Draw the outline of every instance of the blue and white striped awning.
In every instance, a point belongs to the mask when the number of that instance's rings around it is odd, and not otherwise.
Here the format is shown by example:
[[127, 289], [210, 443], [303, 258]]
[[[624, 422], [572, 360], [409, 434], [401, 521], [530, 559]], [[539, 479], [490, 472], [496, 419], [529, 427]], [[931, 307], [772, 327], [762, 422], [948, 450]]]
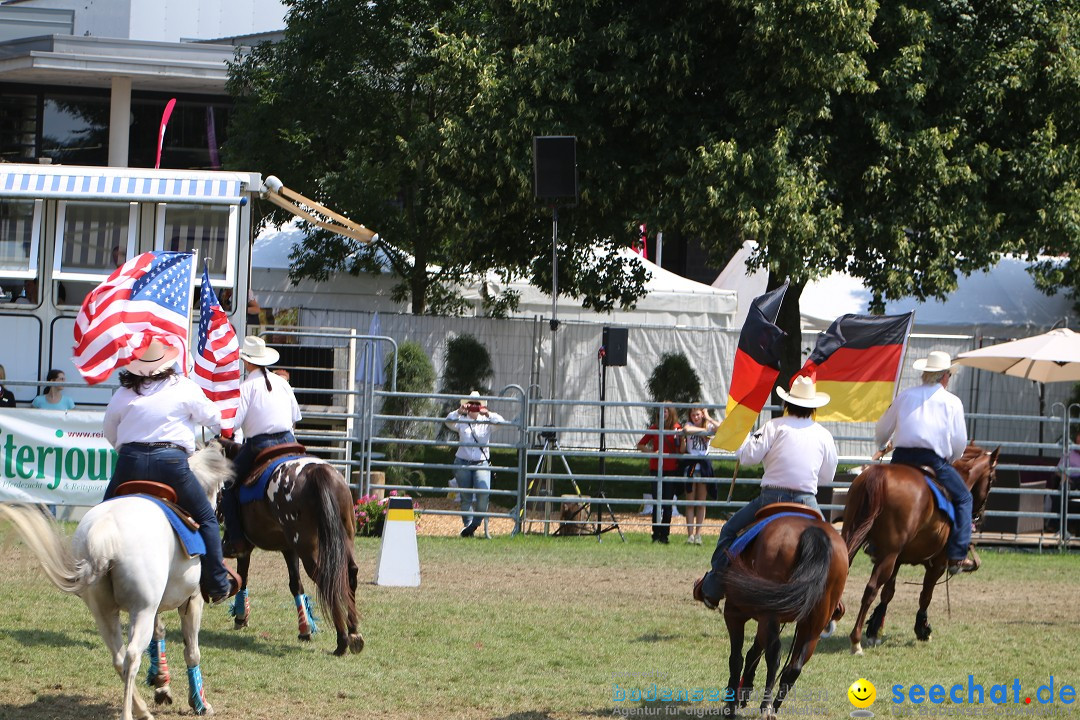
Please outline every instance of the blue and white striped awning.
[[216, 204], [242, 204], [250, 192], [258, 191], [258, 183], [250, 187], [250, 174], [227, 172], [162, 171], [133, 168], [81, 167], [14, 165], [0, 165], [0, 197], [155, 202], [182, 202]]

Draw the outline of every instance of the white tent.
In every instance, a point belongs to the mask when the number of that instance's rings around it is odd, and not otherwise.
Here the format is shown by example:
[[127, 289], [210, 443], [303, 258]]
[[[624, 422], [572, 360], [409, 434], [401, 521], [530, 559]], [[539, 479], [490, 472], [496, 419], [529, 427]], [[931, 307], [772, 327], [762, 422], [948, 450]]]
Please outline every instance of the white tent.
[[294, 286], [288, 278], [289, 256], [294, 246], [303, 241], [306, 235], [297, 219], [280, 226], [269, 227], [260, 232], [252, 247], [251, 286], [261, 306], [276, 309], [300, 307], [315, 310], [357, 310], [387, 312], [409, 312], [408, 303], [396, 303], [391, 300], [391, 292], [397, 282], [391, 274], [360, 273], [356, 276], [341, 272], [323, 283], [305, 279]]
[[[326, 282], [304, 280], [293, 286], [288, 277], [289, 255], [293, 247], [306, 236], [297, 220], [281, 226], [264, 229], [257, 238], [252, 249], [252, 287], [257, 299], [263, 307], [282, 308], [302, 307], [309, 310], [355, 310], [389, 312], [409, 312], [408, 303], [394, 303], [391, 299], [392, 288], [399, 282], [389, 273], [338, 274]], [[557, 307], [559, 320], [619, 324], [702, 327], [731, 327], [737, 307], [736, 292], [712, 287], [683, 278], [633, 254], [629, 249], [622, 251], [638, 259], [651, 274], [646, 286], [648, 293], [632, 312], [617, 310], [612, 313], [599, 313], [584, 309], [579, 301], [561, 295]], [[521, 280], [504, 287], [493, 274], [486, 281], [463, 288], [463, 294], [473, 307], [475, 316], [481, 314], [481, 287], [486, 285], [485, 292], [496, 294], [511, 287], [520, 293], [520, 305], [515, 317], [551, 316], [551, 296]]]
[[[606, 324], [649, 325], [725, 328], [731, 327], [739, 304], [738, 294], [734, 291], [708, 286], [672, 273], [624, 248], [619, 251], [624, 258], [635, 259], [645, 267], [649, 274], [646, 289], [647, 293], [636, 305], [635, 309], [627, 311], [617, 309], [610, 313], [599, 313], [582, 307], [581, 302], [560, 294], [557, 309], [558, 319], [566, 321], [580, 321]], [[552, 295], [522, 280], [503, 285], [492, 275], [485, 283], [484, 292], [497, 294], [511, 288], [520, 294], [520, 300], [516, 317], [550, 316], [552, 311]], [[481, 286], [477, 284], [466, 289], [465, 298], [472, 304], [477, 315], [481, 314]]]
[[[886, 302], [886, 314], [895, 314], [915, 310], [914, 328], [917, 332], [926, 333], [1014, 337], [1045, 331], [1072, 315], [1071, 302], [1063, 292], [1049, 297], [1036, 288], [1023, 260], [1006, 256], [990, 270], [958, 278], [958, 287], [944, 302], [933, 300], [922, 302], [912, 298]], [[808, 284], [799, 300], [803, 330], [824, 330], [837, 318], [846, 313], [867, 313], [872, 294], [859, 279], [843, 273], [834, 274]], [[737, 291], [739, 298], [739, 313], [734, 322], [741, 327], [751, 300], [765, 291], [768, 274], [763, 271], [747, 274], [745, 262], [753, 247], [748, 242], [732, 259], [714, 282], [712, 286]]]

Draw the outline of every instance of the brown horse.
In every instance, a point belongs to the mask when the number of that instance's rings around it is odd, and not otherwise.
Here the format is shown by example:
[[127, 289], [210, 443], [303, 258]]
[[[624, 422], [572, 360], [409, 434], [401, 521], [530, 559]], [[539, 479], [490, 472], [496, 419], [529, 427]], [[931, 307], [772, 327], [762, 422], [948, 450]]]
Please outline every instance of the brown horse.
[[[307, 641], [317, 629], [299, 572], [300, 562], [317, 587], [319, 603], [332, 620], [337, 632], [335, 655], [344, 655], [348, 650], [356, 654], [363, 649], [364, 639], [357, 629], [356, 589], [358, 568], [353, 555], [355, 524], [351, 491], [343, 476], [324, 460], [308, 455], [287, 459], [273, 470], [261, 499], [242, 505], [240, 509], [245, 538], [257, 548], [280, 552], [285, 559], [289, 576], [289, 586], [297, 606], [299, 639]], [[231, 607], [237, 629], [247, 626], [250, 615], [247, 591], [250, 553], [241, 553], [237, 558], [237, 571], [242, 580], [242, 587]], [[234, 457], [241, 445], [224, 440], [227, 455]]]
[[[726, 576], [726, 600], [724, 615], [730, 638], [729, 677], [723, 712], [725, 717], [733, 717], [737, 706], [745, 706], [752, 696], [754, 674], [761, 655], [765, 654], [767, 677], [760, 710], [762, 717], [773, 717], [815, 650], [821, 634], [831, 620], [838, 620], [843, 612], [839, 605], [848, 573], [847, 550], [838, 532], [829, 524], [809, 516], [785, 515], [775, 519], [761, 531], [731, 565]], [[797, 622], [788, 661], [781, 672], [775, 699], [771, 695], [780, 661], [780, 624]], [[757, 621], [757, 635], [743, 665], [742, 650], [746, 623], [752, 619]]]
[[[874, 464], [864, 471], [855, 479], [849, 489], [842, 534], [847, 545], [850, 562], [861, 547], [867, 545], [874, 564], [850, 638], [852, 654], [862, 654], [862, 629], [869, 608], [880, 588], [882, 600], [870, 618], [867, 630], [867, 643], [872, 646], [880, 643], [886, 610], [894, 594], [896, 577], [901, 564], [921, 564], [926, 567], [914, 631], [919, 640], [929, 640], [932, 632], [927, 613], [935, 585], [947, 568], [945, 549], [951, 526], [944, 512], [938, 510], [921, 469], [900, 464]], [[970, 444], [954, 465], [972, 493], [973, 518], [978, 519], [985, 507], [990, 488], [994, 481], [999, 449], [991, 453]]]

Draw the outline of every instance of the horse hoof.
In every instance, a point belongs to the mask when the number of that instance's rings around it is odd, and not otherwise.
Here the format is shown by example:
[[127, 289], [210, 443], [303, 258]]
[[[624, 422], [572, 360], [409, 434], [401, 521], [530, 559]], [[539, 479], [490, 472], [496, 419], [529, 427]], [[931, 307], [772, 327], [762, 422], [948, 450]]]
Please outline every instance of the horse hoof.
[[305, 642], [310, 642], [312, 638], [310, 633], [306, 634], [299, 634], [298, 636], [298, 640]]
[[869, 647], [876, 647], [880, 646], [883, 642], [883, 638], [876, 636], [868, 636], [866, 639], [866, 645]]
[[832, 636], [835, 631], [837, 626], [835, 620], [830, 620], [829, 624], [826, 627], [822, 632], [820, 636], [822, 639], [826, 639]]
[[171, 692], [171, 688], [167, 685], [155, 689], [154, 694], [154, 703], [158, 705], [171, 705], [173, 702], [173, 697]]
[[365, 643], [363, 636], [360, 633], [350, 634], [348, 642], [349, 651], [353, 654], [359, 654], [364, 649]]
[[247, 618], [236, 618], [234, 621], [234, 630], [240, 630], [244, 629], [248, 627], [248, 622]]
[[863, 656], [864, 652], [862, 648], [860, 643], [854, 643], [850, 650], [850, 654], [859, 656]]

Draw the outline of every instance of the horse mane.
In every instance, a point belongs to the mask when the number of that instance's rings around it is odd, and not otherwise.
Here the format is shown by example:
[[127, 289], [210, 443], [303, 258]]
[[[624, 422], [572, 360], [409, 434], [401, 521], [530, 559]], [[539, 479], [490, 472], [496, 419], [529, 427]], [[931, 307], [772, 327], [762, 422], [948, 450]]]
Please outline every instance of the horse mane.
[[192, 455], [189, 460], [189, 465], [193, 473], [209, 497], [213, 497], [225, 483], [233, 478], [235, 473], [232, 462], [225, 457], [221, 443], [215, 439], [211, 441]]

